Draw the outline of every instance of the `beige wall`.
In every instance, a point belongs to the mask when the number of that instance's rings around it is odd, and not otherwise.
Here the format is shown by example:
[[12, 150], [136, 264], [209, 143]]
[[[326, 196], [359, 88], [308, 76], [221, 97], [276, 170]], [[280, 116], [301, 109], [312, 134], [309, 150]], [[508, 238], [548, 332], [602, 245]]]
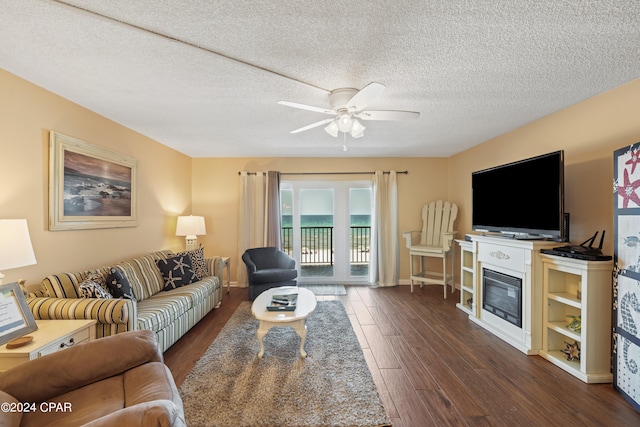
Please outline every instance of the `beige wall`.
[[613, 151], [636, 142], [640, 141], [640, 80], [636, 80], [620, 87], [592, 98], [534, 122], [454, 156], [449, 159], [449, 192], [451, 199], [461, 207], [458, 228], [461, 234], [471, 232], [471, 172], [489, 167], [561, 149], [565, 151], [565, 210], [571, 214], [571, 241], [581, 243], [592, 235], [597, 230], [606, 230], [604, 253], [613, 254]]
[[[398, 175], [399, 220], [399, 242], [401, 246], [401, 278], [409, 278], [408, 256], [400, 236], [400, 232], [421, 228], [420, 212], [423, 204], [427, 201], [447, 198], [447, 180], [448, 160], [441, 158], [220, 158], [216, 159], [193, 159], [193, 214], [206, 216], [207, 235], [198, 240], [204, 244], [207, 255], [222, 255], [231, 257], [232, 281], [236, 280], [237, 268], [245, 268], [240, 258], [238, 241], [239, 237], [238, 223], [239, 209], [239, 171], [259, 171], [276, 170], [282, 172], [337, 172], [387, 170], [408, 171], [408, 175]], [[326, 175], [324, 176], [285, 176], [289, 179], [371, 179], [370, 175], [355, 176], [343, 175]]]
[[[461, 236], [471, 231], [471, 199], [470, 176], [473, 171], [560, 149], [565, 149], [566, 210], [571, 213], [572, 241], [581, 242], [598, 230], [607, 229], [605, 252], [612, 253], [612, 151], [640, 140], [640, 122], [636, 113], [640, 110], [640, 79], [522, 127], [450, 158], [252, 158], [192, 159], [10, 74], [0, 69], [0, 101], [2, 164], [0, 171], [0, 218], [28, 218], [38, 265], [5, 271], [7, 283], [25, 277], [31, 284], [38, 283], [46, 275], [56, 272], [89, 268], [160, 248], [183, 249], [183, 239], [174, 236], [176, 215], [193, 213], [206, 216], [208, 235], [199, 238], [208, 255], [232, 256], [232, 281], [240, 264], [238, 256], [239, 171], [323, 172], [389, 170], [407, 170], [409, 174], [399, 176], [400, 231], [420, 228], [420, 208], [425, 201], [446, 197], [460, 205], [458, 227]], [[53, 130], [138, 158], [139, 210], [139, 226], [132, 228], [51, 232], [47, 231], [48, 213], [48, 133]], [[401, 281], [408, 278], [408, 258], [404, 249], [401, 253]]]
[[[176, 216], [190, 210], [191, 196], [191, 159], [179, 153], [4, 71], [0, 69], [0, 141], [2, 164], [0, 168], [0, 218], [27, 218], [38, 265], [4, 271], [6, 284], [24, 277], [32, 288], [46, 275], [64, 271], [75, 271], [117, 261], [135, 255], [164, 248], [182, 249], [184, 242], [174, 236]], [[48, 137], [51, 130], [111, 149], [138, 159], [138, 207], [139, 226], [131, 228], [48, 232]]]
[[[266, 158], [195, 159], [193, 166], [193, 199], [194, 213], [211, 216], [213, 231], [205, 240], [207, 250], [232, 257], [232, 281], [240, 261], [237, 256], [239, 187], [238, 171], [278, 170], [284, 172], [323, 171], [344, 171], [384, 169], [409, 170], [409, 175], [399, 177], [399, 201], [400, 231], [420, 228], [420, 208], [425, 201], [448, 198], [459, 205], [458, 236], [471, 232], [471, 172], [561, 149], [565, 150], [565, 210], [571, 213], [571, 240], [579, 244], [597, 231], [606, 230], [604, 253], [611, 254], [613, 249], [612, 180], [612, 154], [615, 149], [640, 141], [640, 121], [637, 113], [640, 109], [640, 80], [636, 80], [613, 90], [541, 119], [447, 159], [429, 158], [365, 158], [288, 159]], [[401, 281], [409, 278], [408, 257], [401, 240]]]

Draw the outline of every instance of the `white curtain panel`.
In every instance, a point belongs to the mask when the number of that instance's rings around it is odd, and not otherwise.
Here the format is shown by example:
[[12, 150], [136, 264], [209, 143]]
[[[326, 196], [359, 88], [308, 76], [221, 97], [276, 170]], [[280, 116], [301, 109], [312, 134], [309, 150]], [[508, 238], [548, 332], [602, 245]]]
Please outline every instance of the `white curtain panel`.
[[240, 175], [241, 194], [239, 211], [240, 217], [239, 223], [240, 227], [239, 253], [240, 267], [237, 274], [238, 287], [248, 287], [246, 269], [242, 260], [242, 254], [250, 248], [269, 246], [280, 247], [280, 239], [279, 172], [256, 172], [255, 174], [242, 171]]
[[240, 228], [239, 253], [240, 267], [237, 271], [237, 276], [238, 286], [247, 288], [248, 284], [246, 269], [242, 260], [242, 255], [246, 249], [264, 246], [264, 236], [265, 232], [264, 227], [265, 201], [266, 194], [265, 177], [263, 173], [259, 172], [253, 174], [243, 171], [241, 172], [240, 207], [239, 211], [240, 217]]
[[390, 171], [387, 175], [380, 170], [376, 170], [373, 177], [373, 212], [371, 234], [369, 280], [371, 285], [380, 287], [397, 286], [399, 279], [398, 206], [397, 183], [397, 171]]

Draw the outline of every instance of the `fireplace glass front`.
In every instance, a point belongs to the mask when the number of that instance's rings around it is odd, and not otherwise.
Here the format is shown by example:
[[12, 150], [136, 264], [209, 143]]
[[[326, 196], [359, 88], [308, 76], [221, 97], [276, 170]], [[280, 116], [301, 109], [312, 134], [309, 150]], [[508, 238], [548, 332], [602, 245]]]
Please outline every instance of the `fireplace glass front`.
[[488, 311], [501, 318], [518, 327], [522, 327], [522, 279], [484, 268], [482, 281], [483, 289], [483, 309]]

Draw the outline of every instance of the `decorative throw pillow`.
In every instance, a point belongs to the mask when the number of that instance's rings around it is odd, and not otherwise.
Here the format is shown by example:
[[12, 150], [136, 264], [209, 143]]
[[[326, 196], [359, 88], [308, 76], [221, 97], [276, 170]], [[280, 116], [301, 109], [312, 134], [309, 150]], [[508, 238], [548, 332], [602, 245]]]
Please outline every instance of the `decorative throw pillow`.
[[94, 280], [90, 277], [85, 280], [78, 285], [78, 294], [80, 298], [94, 298], [109, 299], [114, 298], [98, 281]]
[[193, 267], [195, 273], [199, 280], [209, 276], [210, 275], [207, 266], [204, 255], [204, 250], [202, 246], [195, 250], [187, 251], [176, 254], [178, 256], [187, 255], [190, 257]]
[[105, 289], [106, 289], [106, 279], [104, 275], [99, 272], [95, 270], [91, 270], [86, 280], [91, 280], [95, 282]]
[[119, 269], [115, 267], [112, 267], [109, 274], [107, 278], [107, 285], [110, 292], [114, 298], [123, 298], [130, 299], [136, 301], [131, 285], [125, 274]]
[[156, 261], [163, 277], [165, 286], [163, 290], [168, 290], [175, 289], [199, 280], [193, 268], [190, 256], [185, 254], [167, 258]]

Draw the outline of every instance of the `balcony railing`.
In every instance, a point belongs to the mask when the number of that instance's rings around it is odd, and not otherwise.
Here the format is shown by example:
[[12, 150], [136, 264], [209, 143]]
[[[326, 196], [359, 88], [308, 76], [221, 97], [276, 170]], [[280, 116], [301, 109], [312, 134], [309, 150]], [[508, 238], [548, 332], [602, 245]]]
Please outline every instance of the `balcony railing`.
[[[317, 227], [301, 227], [301, 251], [300, 256], [301, 264], [323, 264], [334, 265], [334, 227], [330, 226], [319, 226]], [[368, 264], [369, 258], [370, 226], [351, 226], [349, 234], [350, 238], [350, 264]], [[282, 246], [284, 251], [293, 256], [293, 227], [282, 227]]]

